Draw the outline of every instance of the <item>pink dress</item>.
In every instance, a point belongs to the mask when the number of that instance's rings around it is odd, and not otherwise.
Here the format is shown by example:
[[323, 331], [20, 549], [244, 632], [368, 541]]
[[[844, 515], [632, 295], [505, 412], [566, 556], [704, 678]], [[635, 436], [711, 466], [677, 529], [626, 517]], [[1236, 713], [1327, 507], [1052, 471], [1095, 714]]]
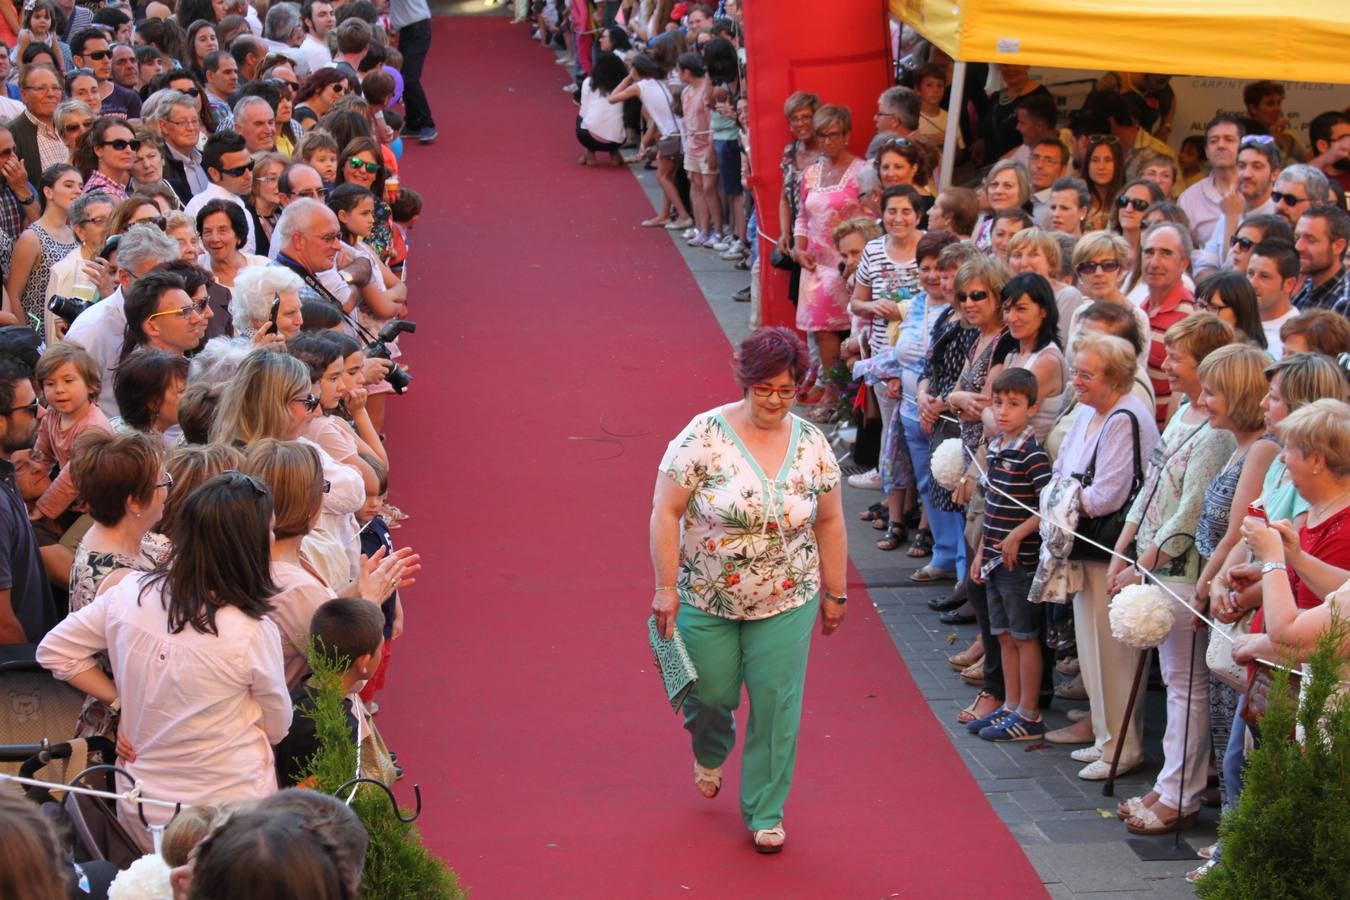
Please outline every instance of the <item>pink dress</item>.
[[802, 270], [798, 299], [796, 327], [806, 332], [845, 331], [851, 326], [847, 308], [850, 293], [838, 269], [841, 258], [834, 246], [831, 233], [838, 224], [848, 219], [863, 215], [856, 178], [866, 164], [862, 159], [854, 159], [836, 185], [820, 187], [825, 161], [821, 159], [806, 169], [802, 177], [800, 211], [794, 223], [794, 235], [807, 237], [807, 251], [813, 255], [817, 264], [814, 271]]

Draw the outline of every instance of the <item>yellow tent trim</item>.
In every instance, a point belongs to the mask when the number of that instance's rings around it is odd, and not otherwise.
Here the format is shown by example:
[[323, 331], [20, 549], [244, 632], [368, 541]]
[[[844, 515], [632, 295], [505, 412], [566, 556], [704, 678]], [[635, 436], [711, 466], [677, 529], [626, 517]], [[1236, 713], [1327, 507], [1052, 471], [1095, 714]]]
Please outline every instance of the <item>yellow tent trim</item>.
[[891, 13], [958, 60], [970, 62], [1003, 62], [1062, 68], [1109, 70], [1288, 81], [1349, 83], [1350, 2], [1339, 0], [1013, 0], [888, 0]]

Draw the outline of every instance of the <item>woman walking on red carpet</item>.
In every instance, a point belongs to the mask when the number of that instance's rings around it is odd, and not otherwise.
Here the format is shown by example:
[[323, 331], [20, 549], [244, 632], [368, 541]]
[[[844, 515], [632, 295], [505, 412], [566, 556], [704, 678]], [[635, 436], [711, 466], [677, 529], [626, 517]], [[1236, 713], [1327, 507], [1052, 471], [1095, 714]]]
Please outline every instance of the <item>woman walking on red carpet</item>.
[[660, 464], [651, 523], [651, 549], [657, 581], [652, 607], [661, 636], [669, 638], [677, 624], [700, 678], [683, 707], [685, 727], [692, 735], [696, 788], [709, 800], [720, 792], [723, 765], [735, 742], [735, 715], [744, 682], [751, 701], [741, 772], [741, 813], [760, 853], [777, 853], [784, 845], [783, 810], [793, 774], [811, 629], [819, 607], [823, 634], [830, 635], [842, 622], [845, 613], [846, 543], [837, 463], [827, 439], [817, 427], [790, 413], [796, 391], [810, 364], [807, 350], [794, 331], [769, 327], [750, 336], [738, 348], [732, 365], [744, 399], [698, 415], [669, 446]]

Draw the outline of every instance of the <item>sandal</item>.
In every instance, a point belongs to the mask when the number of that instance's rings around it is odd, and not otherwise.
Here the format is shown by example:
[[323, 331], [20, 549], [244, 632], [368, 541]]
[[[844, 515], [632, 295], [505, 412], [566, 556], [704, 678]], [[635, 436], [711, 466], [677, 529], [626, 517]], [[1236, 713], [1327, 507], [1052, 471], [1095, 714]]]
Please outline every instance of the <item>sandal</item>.
[[695, 785], [700, 794], [707, 799], [714, 799], [720, 791], [722, 779], [722, 767], [710, 768], [703, 767], [696, 762], [694, 767], [695, 773]]
[[965, 650], [948, 657], [948, 661], [957, 671], [961, 671], [976, 663], [981, 662], [984, 656], [984, 650], [981, 638], [976, 638]]
[[[956, 717], [959, 724], [968, 724], [996, 709], [1003, 705], [988, 691], [981, 690], [970, 705], [960, 711]], [[983, 701], [988, 701], [991, 705], [988, 710], [981, 711], [979, 707]]]
[[955, 581], [955, 573], [941, 570], [930, 565], [926, 565], [918, 569], [909, 576], [909, 581], [917, 583], [933, 583], [951, 581]]
[[764, 854], [772, 854], [780, 852], [783, 848], [787, 836], [781, 822], [770, 828], [756, 830], [753, 834], [753, 839], [757, 852]]
[[1132, 797], [1118, 803], [1116, 811], [1119, 818], [1123, 820], [1142, 815], [1143, 810], [1148, 808], [1143, 797]]
[[1200, 881], [1214, 868], [1218, 865], [1218, 860], [1210, 859], [1199, 867], [1186, 873], [1185, 878], [1188, 883], [1194, 884]]
[[985, 679], [983, 669], [983, 658], [965, 669], [959, 675], [969, 685], [981, 688], [985, 686]]
[[1127, 819], [1125, 823], [1128, 831], [1134, 834], [1148, 836], [1160, 835], [1180, 831], [1193, 829], [1198, 824], [1198, 813], [1192, 813], [1184, 816], [1178, 815], [1169, 820], [1163, 821], [1151, 807], [1143, 807], [1138, 813]]
[[932, 556], [934, 539], [930, 529], [920, 528], [915, 531], [906, 555], [911, 558], [923, 558]]
[[873, 504], [859, 516], [861, 521], [871, 522], [879, 520], [887, 521], [889, 516], [885, 503], [879, 502]]
[[669, 220], [665, 217], [654, 217], [641, 222], [641, 227], [656, 228], [664, 228], [669, 224]]
[[876, 542], [877, 548], [886, 551], [891, 551], [901, 546], [906, 540], [908, 536], [907, 532], [903, 524], [899, 523], [890, 523], [887, 528], [886, 536]]

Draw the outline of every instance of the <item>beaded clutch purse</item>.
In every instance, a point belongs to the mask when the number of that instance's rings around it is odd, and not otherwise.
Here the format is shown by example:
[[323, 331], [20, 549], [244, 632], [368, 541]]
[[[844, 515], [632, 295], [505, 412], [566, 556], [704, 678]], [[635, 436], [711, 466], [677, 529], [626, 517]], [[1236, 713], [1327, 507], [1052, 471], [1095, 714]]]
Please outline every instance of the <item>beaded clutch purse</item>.
[[685, 699], [698, 680], [698, 674], [677, 627], [669, 640], [661, 638], [658, 632], [655, 614], [649, 620], [649, 641], [665, 692], [673, 710], [678, 713]]

